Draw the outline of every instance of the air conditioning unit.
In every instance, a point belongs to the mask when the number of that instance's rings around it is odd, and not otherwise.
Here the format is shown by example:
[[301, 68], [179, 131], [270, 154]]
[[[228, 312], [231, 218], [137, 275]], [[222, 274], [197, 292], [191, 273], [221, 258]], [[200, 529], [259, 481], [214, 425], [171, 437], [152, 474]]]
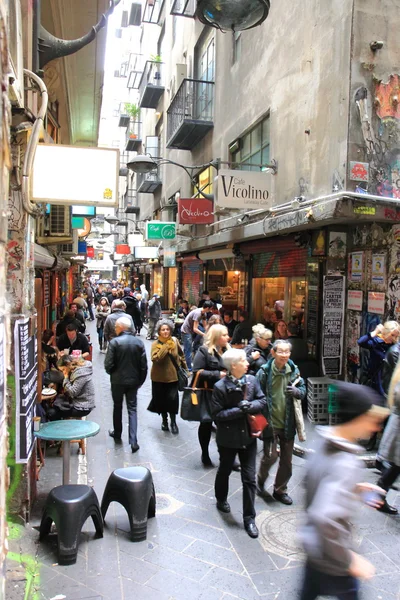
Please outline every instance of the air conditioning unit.
[[71, 256], [72, 255], [76, 255], [78, 252], [78, 230], [74, 229], [72, 235], [73, 239], [73, 243], [61, 244], [58, 246], [59, 252], [63, 255]]
[[71, 212], [69, 206], [65, 206], [51, 205], [49, 223], [50, 221], [49, 232], [50, 237], [66, 237], [71, 236]]
[[24, 87], [23, 64], [23, 38], [22, 19], [20, 2], [8, 2], [9, 11], [8, 15], [9, 37], [9, 52], [8, 59], [10, 71], [9, 74], [9, 94], [11, 103], [20, 108], [24, 108]]

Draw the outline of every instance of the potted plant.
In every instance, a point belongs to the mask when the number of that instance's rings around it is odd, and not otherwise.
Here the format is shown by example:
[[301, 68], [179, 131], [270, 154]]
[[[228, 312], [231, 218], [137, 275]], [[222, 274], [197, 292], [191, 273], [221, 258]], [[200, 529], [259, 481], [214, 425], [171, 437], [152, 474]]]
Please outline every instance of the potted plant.
[[152, 67], [155, 70], [154, 75], [154, 79], [158, 80], [162, 79], [161, 78], [160, 66], [162, 62], [162, 58], [161, 55], [150, 55], [150, 59], [153, 64]]
[[134, 120], [132, 121], [137, 121], [140, 114], [140, 107], [135, 104], [131, 103], [125, 103], [125, 112]]

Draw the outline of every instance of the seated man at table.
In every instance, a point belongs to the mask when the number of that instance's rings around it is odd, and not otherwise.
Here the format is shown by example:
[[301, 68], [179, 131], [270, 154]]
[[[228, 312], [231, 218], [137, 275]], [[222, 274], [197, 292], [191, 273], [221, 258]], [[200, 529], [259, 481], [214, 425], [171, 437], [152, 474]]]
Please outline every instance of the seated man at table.
[[80, 357], [76, 358], [68, 355], [63, 355], [57, 364], [58, 368], [64, 375], [63, 388], [64, 394], [57, 397], [52, 407], [47, 409], [47, 417], [51, 421], [67, 418], [80, 418], [89, 414], [95, 407], [95, 391], [92, 376], [93, 374], [92, 363]]
[[82, 354], [82, 358], [87, 358], [90, 354], [89, 343], [87, 337], [77, 331], [77, 327], [75, 323], [71, 323], [67, 325], [66, 332], [58, 338], [57, 343], [57, 348], [61, 353], [65, 350], [69, 350], [69, 355], [75, 350], [79, 350]]

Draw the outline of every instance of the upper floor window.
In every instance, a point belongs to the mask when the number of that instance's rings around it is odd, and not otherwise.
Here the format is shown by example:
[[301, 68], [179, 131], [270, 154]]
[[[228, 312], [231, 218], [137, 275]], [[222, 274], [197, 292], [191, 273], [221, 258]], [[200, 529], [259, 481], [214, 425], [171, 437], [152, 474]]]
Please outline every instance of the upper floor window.
[[261, 121], [249, 131], [237, 140], [236, 147], [231, 153], [231, 162], [237, 163], [236, 168], [246, 170], [259, 170], [258, 166], [250, 167], [254, 165], [269, 164], [270, 160], [270, 121], [269, 116]]

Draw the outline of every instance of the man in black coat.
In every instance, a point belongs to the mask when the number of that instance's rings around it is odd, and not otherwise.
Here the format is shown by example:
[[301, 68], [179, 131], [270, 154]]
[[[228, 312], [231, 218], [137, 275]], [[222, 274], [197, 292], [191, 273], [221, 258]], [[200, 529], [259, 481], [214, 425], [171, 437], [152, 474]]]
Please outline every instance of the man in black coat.
[[121, 299], [125, 302], [126, 308], [126, 313], [131, 316], [135, 326], [135, 333], [137, 333], [139, 329], [140, 313], [139, 305], [137, 299], [131, 295], [131, 289], [128, 287], [124, 289], [124, 297]]
[[67, 350], [70, 355], [74, 350], [81, 351], [82, 358], [89, 358], [90, 352], [89, 343], [87, 337], [83, 334], [78, 332], [76, 323], [69, 323], [66, 328], [66, 332], [57, 339], [57, 347], [60, 352]]
[[72, 323], [72, 324], [76, 325], [77, 330], [81, 333], [85, 332], [84, 331], [84, 327], [82, 327], [82, 322], [76, 318], [76, 314], [72, 310], [68, 310], [64, 316], [57, 325], [56, 330], [56, 337], [57, 339], [64, 334], [65, 334], [67, 326]]
[[142, 386], [146, 379], [148, 369], [145, 348], [143, 342], [135, 336], [131, 330], [131, 322], [128, 316], [122, 316], [116, 321], [115, 329], [117, 336], [110, 341], [104, 363], [106, 372], [111, 375], [111, 390], [114, 404], [113, 417], [113, 423], [114, 429], [108, 433], [116, 442], [121, 442], [122, 428], [122, 409], [124, 395], [126, 400], [129, 422], [129, 441], [133, 453], [140, 449], [137, 440], [137, 391]]

